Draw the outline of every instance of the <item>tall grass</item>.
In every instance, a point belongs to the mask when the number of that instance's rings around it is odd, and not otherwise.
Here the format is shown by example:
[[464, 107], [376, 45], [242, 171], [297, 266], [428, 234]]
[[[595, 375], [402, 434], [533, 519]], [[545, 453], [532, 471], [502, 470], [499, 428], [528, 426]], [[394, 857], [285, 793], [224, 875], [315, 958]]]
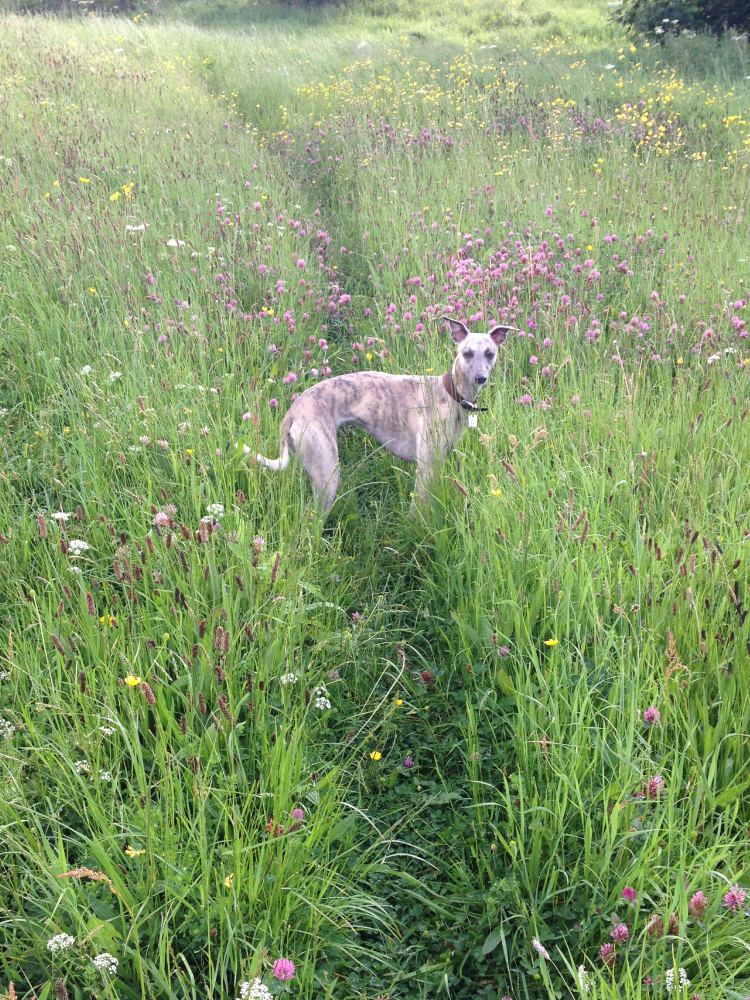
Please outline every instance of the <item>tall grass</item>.
[[[146, 22], [3, 19], [0, 49], [6, 115], [0, 145], [1, 333], [0, 599], [4, 988], [20, 996], [234, 996], [253, 978], [303, 997], [577, 997], [581, 991], [600, 998], [663, 995], [671, 969], [677, 994], [743, 998], [750, 988], [745, 906], [728, 890], [746, 885], [748, 687], [747, 556], [748, 464], [747, 238], [749, 142], [745, 53], [731, 41], [643, 47], [610, 35], [593, 14], [591, 33], [565, 38], [525, 22], [471, 47], [426, 20], [428, 38], [401, 37], [359, 17], [233, 33]], [[478, 433], [467, 434], [440, 474], [429, 507], [407, 517], [413, 472], [358, 435], [342, 433], [343, 482], [332, 516], [321, 525], [299, 469], [278, 476], [246, 463], [243, 446], [272, 455], [291, 395], [328, 374], [358, 368], [441, 373], [452, 351], [439, 320], [447, 310], [478, 326], [498, 317], [521, 329], [498, 363]], [[272, 977], [279, 956], [294, 960], [296, 977], [285, 985]], [[101, 952], [119, 960], [115, 976], [92, 965]], [[60, 933], [76, 938], [68, 949], [47, 945]]]

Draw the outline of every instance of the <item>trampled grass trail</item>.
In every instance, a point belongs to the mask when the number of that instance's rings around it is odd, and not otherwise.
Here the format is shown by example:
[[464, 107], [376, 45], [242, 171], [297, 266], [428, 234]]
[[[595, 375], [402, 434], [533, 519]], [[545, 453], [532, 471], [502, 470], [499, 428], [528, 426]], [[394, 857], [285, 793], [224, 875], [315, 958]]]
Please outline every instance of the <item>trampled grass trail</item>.
[[[0, 990], [10, 997], [242, 997], [287, 993], [302, 998], [688, 997], [744, 999], [750, 992], [748, 942], [748, 609], [750, 352], [747, 341], [750, 144], [746, 51], [737, 41], [669, 38], [663, 48], [614, 36], [597, 15], [590, 33], [567, 39], [516, 30], [464, 45], [443, 34], [395, 35], [367, 21], [257, 27], [245, 33], [99, 19], [69, 22], [4, 17], [0, 23], [0, 449], [0, 747], [2, 851]], [[521, 329], [498, 362], [480, 423], [445, 464], [429, 508], [408, 518], [413, 472], [358, 435], [342, 434], [343, 488], [326, 526], [319, 524], [301, 471], [276, 475], [246, 463], [243, 446], [275, 455], [280, 419], [295, 393], [329, 374], [356, 369], [442, 373], [452, 356], [444, 313], [479, 327], [500, 318]]]

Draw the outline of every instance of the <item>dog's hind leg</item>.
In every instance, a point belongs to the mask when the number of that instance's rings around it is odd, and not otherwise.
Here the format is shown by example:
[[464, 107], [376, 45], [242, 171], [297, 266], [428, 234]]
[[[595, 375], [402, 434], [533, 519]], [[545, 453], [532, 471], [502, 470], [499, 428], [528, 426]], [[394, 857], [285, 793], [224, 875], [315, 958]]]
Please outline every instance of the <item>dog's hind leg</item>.
[[333, 504], [337, 492], [340, 476], [339, 457], [335, 432], [320, 424], [308, 423], [300, 435], [294, 434], [294, 428], [290, 428], [295, 451], [308, 475], [318, 503], [323, 513], [327, 514]]

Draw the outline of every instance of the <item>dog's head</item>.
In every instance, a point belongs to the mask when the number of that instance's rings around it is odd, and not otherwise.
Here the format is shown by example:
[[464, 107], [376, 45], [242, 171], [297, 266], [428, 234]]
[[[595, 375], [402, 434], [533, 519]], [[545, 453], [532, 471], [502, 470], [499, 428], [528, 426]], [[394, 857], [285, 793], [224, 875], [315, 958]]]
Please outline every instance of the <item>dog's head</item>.
[[473, 385], [481, 386], [485, 384], [495, 363], [499, 346], [505, 342], [509, 331], [512, 327], [501, 325], [495, 325], [486, 333], [471, 333], [463, 322], [447, 317], [443, 317], [450, 326], [452, 339], [458, 346], [457, 363], [466, 382]]

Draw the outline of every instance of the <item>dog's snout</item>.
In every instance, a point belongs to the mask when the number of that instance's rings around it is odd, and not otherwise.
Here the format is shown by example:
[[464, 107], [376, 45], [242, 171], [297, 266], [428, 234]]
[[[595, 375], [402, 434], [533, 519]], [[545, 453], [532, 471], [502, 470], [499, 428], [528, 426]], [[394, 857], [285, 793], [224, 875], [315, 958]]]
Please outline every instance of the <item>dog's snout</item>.
[[481, 385], [485, 384], [487, 381], [487, 376], [483, 375], [477, 375], [475, 379], [476, 382]]

